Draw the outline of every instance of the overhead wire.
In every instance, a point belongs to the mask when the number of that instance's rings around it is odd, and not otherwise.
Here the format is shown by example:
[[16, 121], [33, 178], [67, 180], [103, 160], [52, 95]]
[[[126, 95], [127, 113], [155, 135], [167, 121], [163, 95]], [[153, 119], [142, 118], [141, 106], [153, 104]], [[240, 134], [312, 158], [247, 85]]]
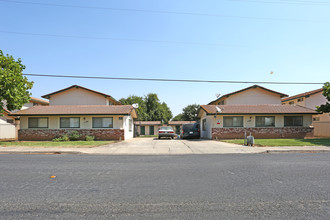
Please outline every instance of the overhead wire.
[[[21, 4], [35, 5], [55, 7], [75, 8], [86, 9], [106, 10], [117, 11], [137, 12], [150, 13], [170, 14], [181, 15], [199, 16], [216, 17], [233, 18], [244, 19], [261, 20], [278, 21], [301, 22], [312, 22], [329, 23], [330, 21], [328, 20], [312, 20], [302, 19], [280, 18], [263, 17], [247, 16], [240, 16], [234, 15], [216, 14], [206, 13], [188, 12], [176, 11], [158, 10], [136, 9], [119, 8], [109, 7], [84, 6], [78, 5], [57, 4], [51, 3], [30, 2], [26, 1], [8, 0], [0, 0], [0, 2], [12, 3]], [[239, 1], [241, 0], [236, 0]]]
[[69, 38], [84, 39], [99, 40], [103, 40], [124, 41], [142, 42], [157, 43], [161, 43], [176, 44], [197, 45], [212, 46], [233, 47], [245, 47], [244, 45], [240, 45], [220, 44], [216, 43], [200, 42], [179, 41], [159, 40], [140, 39], [126, 38], [103, 37], [99, 37], [72, 35], [49, 34], [40, 33], [22, 32], [10, 31], [0, 30], [0, 33], [10, 34], [19, 35], [40, 36], [45, 37], [52, 37]]
[[91, 79], [113, 80], [118, 80], [139, 81], [148, 81], [169, 82], [173, 82], [194, 83], [212, 83], [233, 84], [279, 84], [306, 85], [320, 85], [325, 83], [317, 82], [281, 82], [259, 81], [241, 81], [219, 80], [206, 80], [184, 79], [180, 79], [158, 78], [146, 78], [124, 77], [115, 77], [97, 76], [93, 76], [71, 75], [63, 75], [43, 74], [25, 73], [22, 75], [29, 76], [45, 77], [66, 78]]

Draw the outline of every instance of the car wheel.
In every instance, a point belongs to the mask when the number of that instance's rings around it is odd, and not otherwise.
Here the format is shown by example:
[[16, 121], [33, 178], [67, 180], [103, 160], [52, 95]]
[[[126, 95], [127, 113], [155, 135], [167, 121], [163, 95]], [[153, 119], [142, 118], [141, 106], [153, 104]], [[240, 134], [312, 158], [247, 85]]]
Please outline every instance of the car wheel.
[[174, 137], [172, 137], [170, 138], [174, 139]]
[[160, 137], [157, 138], [160, 139]]

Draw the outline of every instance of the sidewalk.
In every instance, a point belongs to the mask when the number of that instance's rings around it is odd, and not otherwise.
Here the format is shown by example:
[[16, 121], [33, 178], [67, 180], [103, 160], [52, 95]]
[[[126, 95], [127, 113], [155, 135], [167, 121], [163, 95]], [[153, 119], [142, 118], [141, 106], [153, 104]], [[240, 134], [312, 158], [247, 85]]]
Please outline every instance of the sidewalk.
[[300, 146], [278, 147], [251, 147], [215, 141], [198, 141], [176, 140], [166, 140], [144, 139], [132, 139], [130, 140], [92, 148], [63, 148], [55, 147], [57, 148], [35, 147], [0, 147], [0, 154], [80, 154], [103, 155], [191, 155], [214, 154], [245, 154], [268, 153], [275, 153], [302, 152], [306, 153], [323, 152], [330, 152], [330, 147], [322, 146]]

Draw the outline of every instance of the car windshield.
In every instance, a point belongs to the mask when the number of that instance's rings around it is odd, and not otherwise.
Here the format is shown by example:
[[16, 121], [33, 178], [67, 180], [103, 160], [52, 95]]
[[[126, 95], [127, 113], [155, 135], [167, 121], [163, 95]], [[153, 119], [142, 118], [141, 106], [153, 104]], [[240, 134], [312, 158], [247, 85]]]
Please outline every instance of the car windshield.
[[173, 130], [172, 127], [160, 127], [159, 131], [160, 130]]

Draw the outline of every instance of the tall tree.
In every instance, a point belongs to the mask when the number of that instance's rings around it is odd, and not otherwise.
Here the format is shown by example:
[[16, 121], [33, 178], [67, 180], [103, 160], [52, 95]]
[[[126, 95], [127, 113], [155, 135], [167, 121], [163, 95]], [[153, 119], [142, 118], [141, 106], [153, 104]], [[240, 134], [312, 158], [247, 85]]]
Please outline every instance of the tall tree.
[[123, 98], [119, 100], [122, 104], [131, 105], [135, 103], [136, 103], [140, 104], [137, 110], [138, 116], [138, 120], [145, 121], [162, 121], [163, 123], [167, 123], [172, 117], [172, 113], [171, 111], [165, 102], [161, 103], [157, 95], [158, 94], [150, 93], [143, 97], [132, 95], [127, 98]]
[[26, 67], [21, 63], [21, 59], [19, 57], [17, 61], [10, 55], [4, 55], [0, 49], [0, 112], [2, 112], [5, 104], [7, 109], [10, 110], [21, 109], [25, 103], [29, 102], [31, 93], [28, 91], [33, 87], [33, 82], [28, 81], [27, 77], [24, 77], [22, 72]]
[[146, 103], [146, 108], [147, 120], [152, 121], [162, 121], [163, 123], [167, 123], [173, 116], [171, 111], [165, 102], [161, 103], [160, 102], [160, 101], [157, 95], [158, 94], [150, 93], [144, 97], [145, 105]]
[[177, 115], [171, 120], [174, 121], [183, 121], [183, 113], [181, 113]]
[[200, 108], [200, 105], [196, 104], [193, 104], [189, 105], [184, 108], [183, 107], [183, 112], [182, 119], [185, 121], [196, 121], [198, 119], [197, 116], [198, 109]]
[[127, 105], [131, 105], [137, 103], [139, 107], [136, 110], [136, 111], [138, 115], [138, 120], [145, 121], [147, 119], [146, 108], [146, 106], [143, 97], [132, 95], [130, 95], [130, 96], [126, 98], [122, 98], [119, 100], [122, 104]]
[[322, 105], [317, 107], [317, 111], [323, 113], [325, 113], [330, 112], [330, 83], [328, 82], [326, 82], [323, 87], [323, 95], [325, 96], [327, 100], [326, 104], [322, 104]]

